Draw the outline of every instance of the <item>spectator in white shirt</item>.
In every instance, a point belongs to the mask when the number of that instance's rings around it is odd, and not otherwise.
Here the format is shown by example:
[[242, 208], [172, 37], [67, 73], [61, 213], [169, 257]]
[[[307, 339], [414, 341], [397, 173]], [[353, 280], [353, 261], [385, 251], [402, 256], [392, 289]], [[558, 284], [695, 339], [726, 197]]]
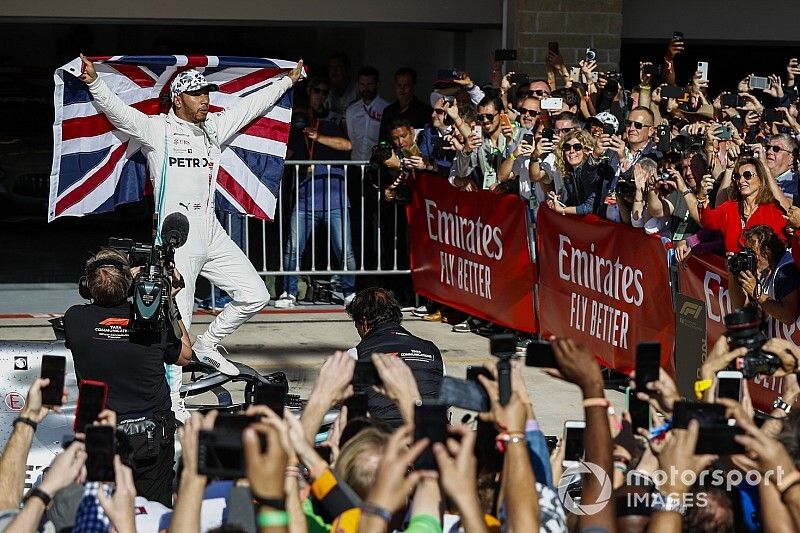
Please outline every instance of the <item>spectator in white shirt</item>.
[[388, 102], [378, 95], [379, 77], [378, 71], [371, 67], [365, 67], [360, 70], [357, 80], [358, 91], [360, 98], [354, 102], [347, 108], [345, 118], [348, 135], [352, 143], [352, 150], [351, 155], [352, 159], [358, 161], [370, 159], [372, 147], [378, 143], [382, 113]]

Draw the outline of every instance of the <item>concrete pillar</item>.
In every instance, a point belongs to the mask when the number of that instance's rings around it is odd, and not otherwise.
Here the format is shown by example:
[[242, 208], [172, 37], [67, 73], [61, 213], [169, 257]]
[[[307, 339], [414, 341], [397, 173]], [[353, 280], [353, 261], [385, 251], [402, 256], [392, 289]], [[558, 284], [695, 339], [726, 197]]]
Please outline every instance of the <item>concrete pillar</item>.
[[527, 73], [533, 77], [544, 77], [548, 42], [555, 41], [559, 43], [559, 49], [567, 67], [576, 66], [579, 60], [584, 58], [586, 48], [597, 48], [600, 71], [619, 70], [623, 0], [509, 0], [508, 47], [518, 49], [518, 61], [509, 65], [507, 69]]

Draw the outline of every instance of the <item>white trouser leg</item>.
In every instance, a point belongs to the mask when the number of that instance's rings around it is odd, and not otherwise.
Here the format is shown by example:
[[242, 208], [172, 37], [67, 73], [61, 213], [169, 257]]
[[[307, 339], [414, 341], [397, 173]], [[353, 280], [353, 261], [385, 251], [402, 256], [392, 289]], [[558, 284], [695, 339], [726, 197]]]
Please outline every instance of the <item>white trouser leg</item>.
[[207, 260], [200, 273], [232, 297], [232, 302], [228, 304], [209, 326], [206, 332], [200, 336], [206, 344], [216, 344], [235, 330], [252, 316], [266, 306], [269, 300], [269, 293], [262, 278], [257, 273], [251, 262], [244, 253], [230, 238], [218, 223], [213, 231], [213, 238], [208, 250]]
[[[185, 286], [175, 297], [177, 306], [187, 331], [189, 331], [191, 326], [194, 307], [195, 284], [205, 258], [205, 243], [190, 241], [176, 251], [175, 258], [176, 269], [182, 274]], [[175, 365], [165, 365], [168, 384], [173, 395], [177, 395], [182, 384], [182, 367]]]

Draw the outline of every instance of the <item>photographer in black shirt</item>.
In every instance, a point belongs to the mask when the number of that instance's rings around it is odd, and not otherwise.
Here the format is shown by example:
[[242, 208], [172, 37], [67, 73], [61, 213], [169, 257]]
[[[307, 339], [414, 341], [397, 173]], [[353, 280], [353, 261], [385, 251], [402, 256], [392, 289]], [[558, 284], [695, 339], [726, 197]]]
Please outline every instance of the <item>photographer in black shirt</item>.
[[[184, 366], [190, 361], [192, 354], [191, 342], [182, 321], [178, 320], [183, 338], [176, 338], [170, 326], [155, 334], [136, 330], [130, 322], [131, 308], [128, 298], [133, 276], [126, 256], [113, 249], [102, 249], [86, 263], [85, 282], [93, 303], [72, 306], [64, 316], [66, 345], [72, 352], [76, 374], [79, 380], [93, 380], [105, 382], [108, 386], [107, 407], [117, 413], [118, 431], [125, 434], [132, 448], [134, 479], [138, 495], [171, 507], [174, 452], [175, 417], [172, 411], [165, 364]], [[173, 296], [179, 289], [172, 289]]]
[[[356, 347], [359, 361], [370, 361], [373, 353], [384, 353], [400, 357], [411, 370], [417, 385], [421, 398], [437, 398], [444, 371], [443, 363], [440, 351], [433, 343], [415, 336], [401, 326], [402, 314], [399, 304], [386, 290], [379, 288], [370, 288], [358, 292], [346, 309], [354, 324], [362, 340]], [[379, 418], [394, 426], [400, 426], [403, 422], [399, 409], [391, 400], [369, 388], [364, 391], [368, 397], [368, 410], [373, 417]]]

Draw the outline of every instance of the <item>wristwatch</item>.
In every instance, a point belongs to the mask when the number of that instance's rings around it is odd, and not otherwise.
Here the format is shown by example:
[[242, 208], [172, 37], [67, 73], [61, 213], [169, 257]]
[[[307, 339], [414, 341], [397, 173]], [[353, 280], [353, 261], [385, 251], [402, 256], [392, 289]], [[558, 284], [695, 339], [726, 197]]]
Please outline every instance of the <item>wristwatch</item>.
[[779, 409], [783, 411], [788, 415], [791, 412], [792, 406], [786, 402], [783, 398], [779, 396], [773, 403], [773, 409]]
[[681, 499], [670, 494], [656, 493], [651, 505], [652, 510], [655, 512], [675, 512], [681, 515], [685, 515], [686, 508]]

